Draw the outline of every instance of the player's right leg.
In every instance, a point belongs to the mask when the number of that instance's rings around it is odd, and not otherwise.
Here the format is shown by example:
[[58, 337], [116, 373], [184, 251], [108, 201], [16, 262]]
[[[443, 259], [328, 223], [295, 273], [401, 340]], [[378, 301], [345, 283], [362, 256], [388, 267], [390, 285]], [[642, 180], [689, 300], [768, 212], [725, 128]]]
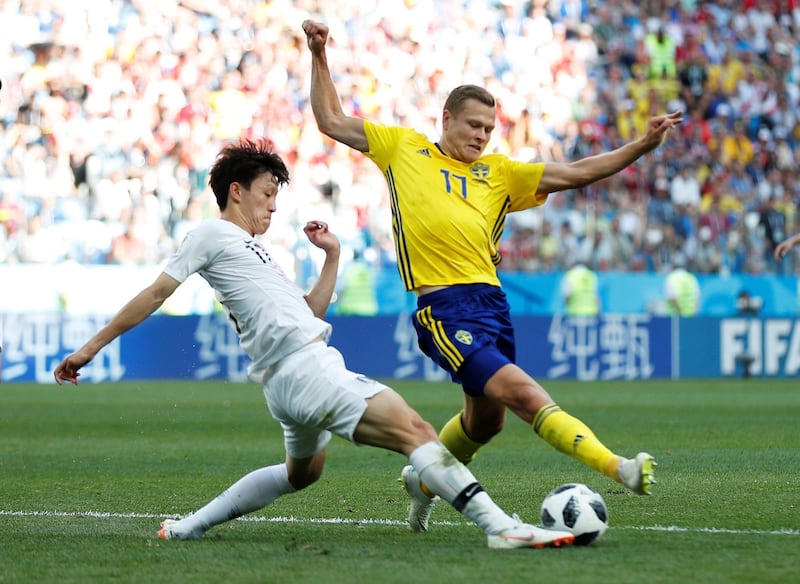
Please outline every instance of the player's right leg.
[[559, 451], [623, 484], [636, 494], [648, 494], [655, 483], [654, 472], [655, 461], [651, 455], [643, 453], [630, 460], [620, 456], [609, 449], [584, 422], [564, 411], [554, 402], [545, 389], [518, 366], [510, 364], [500, 369], [488, 381], [485, 388], [485, 394], [504, 404], [523, 420], [530, 424], [535, 433]]
[[368, 405], [356, 429], [354, 437], [357, 442], [400, 452], [407, 456], [415, 472], [431, 491], [449, 503], [458, 511], [476, 523], [487, 535], [489, 546], [497, 549], [555, 547], [571, 544], [575, 538], [572, 534], [544, 529], [524, 523], [517, 518], [507, 515], [488, 495], [471, 472], [450, 453], [438, 439], [432, 426], [421, 418], [396, 392], [388, 388], [367, 400]]
[[[445, 446], [460, 462], [467, 464], [474, 459], [479, 449], [494, 435], [503, 428], [505, 408], [502, 404], [494, 403], [485, 398], [472, 398], [466, 395], [465, 409], [454, 416], [443, 426], [439, 433], [439, 439]], [[438, 498], [434, 496], [422, 481], [410, 464], [402, 469], [400, 478], [409, 497], [410, 501], [408, 522], [411, 529], [416, 532], [427, 531], [430, 517]], [[479, 415], [488, 416], [494, 420], [490, 430], [482, 434], [483, 441], [472, 440], [464, 428], [464, 419], [474, 418]]]

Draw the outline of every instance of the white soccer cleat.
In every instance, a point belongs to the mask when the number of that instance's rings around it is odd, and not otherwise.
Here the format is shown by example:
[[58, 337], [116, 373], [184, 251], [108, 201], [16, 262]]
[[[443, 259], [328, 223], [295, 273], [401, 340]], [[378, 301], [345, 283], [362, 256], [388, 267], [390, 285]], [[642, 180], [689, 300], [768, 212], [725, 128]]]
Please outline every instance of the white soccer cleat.
[[439, 500], [439, 497], [430, 498], [422, 491], [420, 483], [420, 478], [418, 474], [411, 465], [407, 465], [402, 469], [400, 478], [410, 499], [410, 507], [408, 519], [408, 523], [411, 530], [415, 532], [424, 532], [428, 530], [429, 519], [433, 508]]
[[488, 547], [494, 549], [541, 548], [569, 546], [573, 544], [575, 536], [568, 532], [547, 529], [523, 523], [515, 514], [514, 518], [517, 522], [514, 526], [503, 531], [498, 534], [488, 534]]
[[619, 463], [618, 474], [621, 483], [635, 493], [641, 495], [651, 495], [652, 486], [656, 484], [654, 469], [657, 464], [653, 456], [645, 452], [640, 452], [634, 459], [624, 459]]
[[181, 530], [178, 525], [180, 521], [171, 519], [165, 519], [161, 524], [161, 528], [157, 533], [160, 538], [166, 540], [176, 539], [177, 540], [196, 540], [202, 537], [203, 533], [196, 531], [198, 530], [186, 531]]

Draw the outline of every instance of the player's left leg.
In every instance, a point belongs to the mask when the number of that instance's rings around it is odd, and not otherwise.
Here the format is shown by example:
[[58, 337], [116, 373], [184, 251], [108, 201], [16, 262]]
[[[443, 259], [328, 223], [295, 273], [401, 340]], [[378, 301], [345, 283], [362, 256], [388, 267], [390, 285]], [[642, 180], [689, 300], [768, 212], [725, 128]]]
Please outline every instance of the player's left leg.
[[[327, 411], [315, 390], [317, 382], [316, 369], [308, 366], [307, 355], [323, 347], [323, 343], [314, 343], [320, 347], [310, 346], [287, 357], [269, 380], [269, 384], [264, 386], [264, 395], [273, 418], [280, 422], [283, 430], [286, 455], [285, 462], [256, 470], [243, 477], [199, 510], [179, 520], [165, 520], [158, 534], [164, 539], [198, 539], [209, 529], [216, 525], [265, 507], [280, 496], [305, 488], [320, 478], [325, 461], [326, 453], [325, 449], [332, 436], [328, 430], [309, 424], [310, 412]], [[331, 390], [325, 398], [335, 403], [335, 394]]]
[[287, 455], [287, 462], [258, 469], [244, 476], [203, 507], [179, 520], [168, 519], [162, 522], [162, 528], [158, 533], [162, 539], [199, 539], [212, 527], [262, 508], [266, 506], [282, 495], [294, 492], [316, 481], [321, 474], [325, 458], [325, 449], [309, 458], [303, 459], [294, 459]]
[[552, 399], [545, 389], [518, 366], [510, 364], [501, 368], [490, 378], [485, 387], [485, 395], [504, 404], [523, 420], [530, 424], [533, 430], [553, 447], [622, 484], [638, 494], [650, 494], [650, 488], [655, 482], [653, 468], [655, 464], [653, 457], [646, 453], [641, 453], [635, 458], [629, 460], [613, 452], [602, 443], [584, 422], [562, 410]]

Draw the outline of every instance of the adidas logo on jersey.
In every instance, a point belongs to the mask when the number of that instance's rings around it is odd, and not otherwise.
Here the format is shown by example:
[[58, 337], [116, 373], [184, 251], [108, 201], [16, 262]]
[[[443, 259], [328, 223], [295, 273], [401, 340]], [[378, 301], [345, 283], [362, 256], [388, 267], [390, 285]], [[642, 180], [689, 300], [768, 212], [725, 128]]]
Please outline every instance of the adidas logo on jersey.
[[430, 152], [428, 148], [424, 148], [417, 150], [417, 153], [427, 157], [429, 158], [431, 157]]

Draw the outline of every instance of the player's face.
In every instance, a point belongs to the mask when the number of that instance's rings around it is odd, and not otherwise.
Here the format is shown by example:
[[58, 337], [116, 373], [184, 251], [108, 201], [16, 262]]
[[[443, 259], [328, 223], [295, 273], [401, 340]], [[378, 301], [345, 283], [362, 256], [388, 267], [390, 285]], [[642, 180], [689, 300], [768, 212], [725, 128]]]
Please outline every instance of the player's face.
[[265, 233], [270, 226], [272, 214], [276, 211], [276, 199], [278, 191], [278, 181], [271, 173], [267, 172], [254, 179], [248, 190], [236, 183], [240, 189], [241, 211], [243, 219], [252, 234], [257, 235]]
[[463, 109], [456, 115], [446, 110], [443, 116], [443, 133], [441, 143], [442, 149], [451, 157], [462, 162], [471, 163], [480, 157], [488, 144], [495, 126], [496, 111], [494, 107], [488, 106], [474, 99], [465, 101]]

